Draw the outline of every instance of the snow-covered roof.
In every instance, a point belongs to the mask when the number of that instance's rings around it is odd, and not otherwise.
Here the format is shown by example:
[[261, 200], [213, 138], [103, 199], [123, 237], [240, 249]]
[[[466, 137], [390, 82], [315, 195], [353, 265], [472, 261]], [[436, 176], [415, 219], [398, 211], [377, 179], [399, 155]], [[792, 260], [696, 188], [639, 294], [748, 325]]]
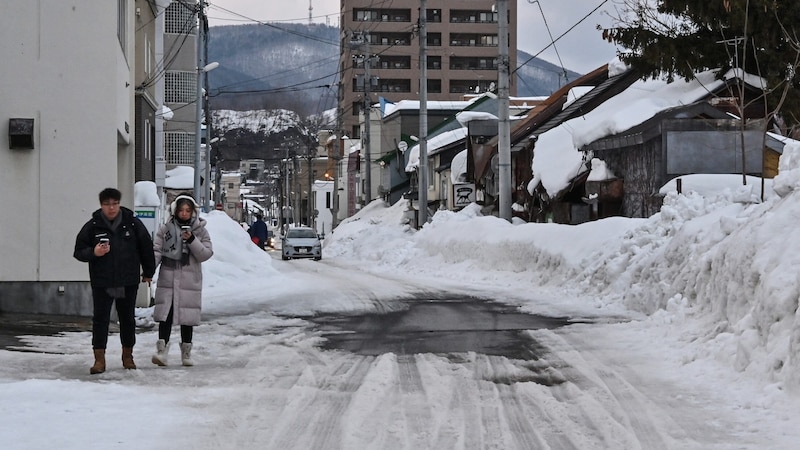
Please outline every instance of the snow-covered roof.
[[[436, 153], [436, 150], [458, 141], [466, 138], [468, 131], [466, 127], [462, 127], [457, 129], [445, 132], [437, 135], [429, 139], [427, 143], [427, 152], [429, 156]], [[408, 172], [413, 172], [419, 165], [419, 144], [415, 144], [409, 151], [409, 159], [405, 169]]]
[[[740, 72], [731, 70], [720, 80], [712, 70], [697, 74], [695, 79], [688, 81], [681, 79], [669, 83], [661, 79], [638, 80], [623, 92], [609, 99], [587, 114], [568, 121], [538, 136], [532, 163], [533, 179], [528, 188], [533, 188], [540, 182], [549, 194], [554, 194], [567, 187], [570, 180], [586, 169], [580, 148], [599, 139], [622, 132], [651, 118], [661, 111], [678, 106], [691, 104], [703, 98], [713, 91], [720, 88], [729, 80], [736, 77]], [[762, 78], [747, 74], [742, 78], [747, 84], [759, 88], [765, 85]]]
[[[401, 110], [420, 110], [420, 100], [402, 100], [395, 103], [386, 103], [384, 111], [384, 116], [387, 116]], [[447, 110], [460, 111], [469, 105], [470, 101], [428, 101], [426, 104], [428, 110]]]

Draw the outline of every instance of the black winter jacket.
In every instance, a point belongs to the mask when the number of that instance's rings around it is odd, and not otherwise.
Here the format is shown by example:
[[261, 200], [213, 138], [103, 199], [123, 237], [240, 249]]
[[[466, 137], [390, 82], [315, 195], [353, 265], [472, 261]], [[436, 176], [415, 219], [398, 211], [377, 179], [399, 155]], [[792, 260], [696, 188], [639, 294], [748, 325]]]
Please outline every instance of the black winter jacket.
[[[96, 210], [89, 221], [81, 229], [76, 238], [75, 247], [73, 256], [79, 261], [88, 262], [91, 285], [98, 288], [131, 286], [139, 284], [142, 276], [152, 278], [155, 272], [155, 258], [153, 250], [153, 244], [150, 234], [141, 220], [134, 216], [133, 210], [120, 206], [121, 222], [113, 233], [103, 218], [101, 209]], [[108, 237], [110, 240], [111, 252], [101, 257], [94, 256], [94, 247], [99, 241], [101, 237]]]

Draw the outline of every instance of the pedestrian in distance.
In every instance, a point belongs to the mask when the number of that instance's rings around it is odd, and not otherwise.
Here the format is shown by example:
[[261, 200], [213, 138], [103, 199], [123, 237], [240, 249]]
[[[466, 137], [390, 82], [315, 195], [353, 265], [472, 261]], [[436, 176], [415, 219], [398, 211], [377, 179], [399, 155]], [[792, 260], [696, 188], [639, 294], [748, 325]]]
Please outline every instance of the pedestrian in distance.
[[202, 264], [213, 256], [212, 243], [203, 218], [199, 217], [198, 206], [192, 196], [182, 193], [170, 205], [171, 216], [165, 224], [161, 226], [155, 237], [154, 246], [156, 265], [160, 265], [157, 280], [153, 318], [159, 324], [156, 351], [152, 358], [153, 364], [166, 367], [172, 326], [179, 325], [181, 340], [180, 344], [182, 365], [187, 366], [194, 365], [191, 355], [194, 326], [199, 325], [201, 319], [202, 297]]
[[77, 260], [88, 263], [93, 302], [92, 333], [92, 344], [95, 360], [90, 369], [90, 374], [104, 373], [106, 366], [105, 356], [108, 338], [111, 307], [115, 304], [119, 323], [120, 339], [122, 347], [122, 364], [125, 369], [137, 369], [133, 357], [133, 348], [135, 344], [135, 308], [139, 282], [151, 282], [156, 267], [152, 240], [146, 227], [131, 210], [120, 205], [121, 192], [114, 188], [106, 188], [99, 193], [100, 208], [93, 213], [91, 219], [83, 225], [77, 236], [73, 255]]
[[268, 228], [261, 215], [256, 215], [256, 219], [253, 223], [249, 230], [249, 232], [255, 243], [256, 238], [257, 240], [256, 244], [263, 250], [265, 250], [265, 246], [267, 242], [268, 236]]

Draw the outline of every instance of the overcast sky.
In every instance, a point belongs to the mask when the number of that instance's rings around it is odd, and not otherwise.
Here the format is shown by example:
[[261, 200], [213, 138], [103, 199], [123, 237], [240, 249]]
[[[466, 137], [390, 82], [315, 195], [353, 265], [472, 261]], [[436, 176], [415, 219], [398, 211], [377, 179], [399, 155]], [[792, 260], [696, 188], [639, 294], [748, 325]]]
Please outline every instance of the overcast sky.
[[[586, 73], [610, 61], [616, 54], [615, 46], [601, 39], [601, 33], [595, 29], [598, 24], [608, 26], [611, 20], [607, 12], [613, 12], [614, 0], [542, 0], [537, 2], [530, 0], [518, 0], [518, 48], [534, 55], [545, 49], [550, 40], [542, 11], [554, 39], [556, 39], [576, 24], [582, 22], [556, 43], [557, 55], [552, 47], [544, 51], [539, 57], [560, 66], [558, 54], [566, 68], [581, 73]], [[250, 23], [257, 21], [268, 22], [296, 22], [309, 23], [309, 3], [304, 0], [276, 1], [254, 0], [208, 0], [208, 13], [210, 26]], [[338, 19], [340, 0], [312, 0], [312, 22], [339, 26]], [[597, 7], [602, 4], [601, 8], [589, 15]]]

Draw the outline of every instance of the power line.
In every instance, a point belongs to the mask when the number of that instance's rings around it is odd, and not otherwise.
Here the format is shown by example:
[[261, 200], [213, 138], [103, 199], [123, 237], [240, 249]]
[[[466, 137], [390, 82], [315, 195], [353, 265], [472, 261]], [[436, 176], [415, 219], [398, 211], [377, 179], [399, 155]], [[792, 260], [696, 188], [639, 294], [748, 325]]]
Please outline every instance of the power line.
[[549, 36], [564, 76], [565, 79], [568, 83], [568, 75], [567, 71], [564, 66], [563, 62], [558, 51], [549, 26], [545, 15], [542, 8], [540, 0], [528, 0], [530, 4], [536, 3], [539, 9], [543, 19], [544, 24]]
[[253, 19], [224, 8], [214, 5], [215, 8], [234, 15], [247, 19], [247, 20], [257, 24], [277, 29], [281, 31], [315, 41], [329, 45], [338, 46], [339, 44], [338, 42], [321, 39], [311, 35], [305, 34], [284, 28], [281, 27], [268, 22], [261, 21]]
[[555, 45], [555, 43], [569, 33], [604, 5], [609, 0], [603, 0], [600, 4], [587, 14], [581, 19], [560, 35], [556, 39], [552, 39], [550, 43], [523, 63], [518, 65], [518, 67], [511, 72], [511, 76], [518, 71], [522, 67], [526, 65], [541, 54], [550, 47]]

